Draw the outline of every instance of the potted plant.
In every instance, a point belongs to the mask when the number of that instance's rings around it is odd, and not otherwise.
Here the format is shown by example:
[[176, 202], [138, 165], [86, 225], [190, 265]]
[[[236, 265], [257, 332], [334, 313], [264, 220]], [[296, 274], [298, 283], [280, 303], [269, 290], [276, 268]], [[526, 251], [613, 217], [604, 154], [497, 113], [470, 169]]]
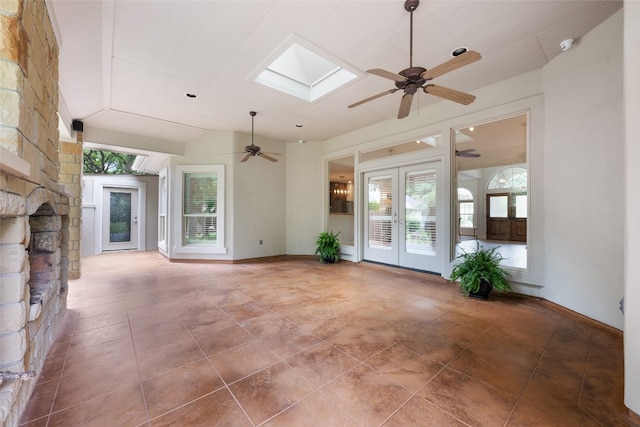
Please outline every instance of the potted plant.
[[500, 262], [503, 258], [501, 254], [497, 252], [499, 245], [488, 249], [482, 246], [476, 240], [476, 249], [470, 253], [465, 251], [457, 257], [461, 262], [455, 265], [450, 276], [450, 281], [457, 281], [464, 295], [483, 299], [487, 299], [490, 291], [494, 289], [500, 292], [511, 291], [507, 278], [509, 274], [505, 269], [500, 266]]
[[328, 232], [323, 232], [318, 235], [316, 242], [317, 248], [315, 254], [320, 254], [320, 260], [324, 263], [336, 263], [339, 259], [340, 245], [339, 241], [338, 236], [340, 232], [334, 234], [331, 230]]

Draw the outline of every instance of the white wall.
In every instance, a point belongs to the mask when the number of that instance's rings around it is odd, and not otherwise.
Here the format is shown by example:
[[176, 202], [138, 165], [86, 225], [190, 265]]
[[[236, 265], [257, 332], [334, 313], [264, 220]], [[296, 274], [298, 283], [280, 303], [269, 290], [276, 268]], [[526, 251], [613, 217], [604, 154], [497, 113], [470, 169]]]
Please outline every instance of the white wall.
[[622, 28], [623, 12], [620, 11], [575, 43], [572, 49], [558, 56], [542, 69], [542, 83], [545, 99], [545, 134], [544, 161], [545, 275], [543, 297], [568, 308], [620, 329], [623, 327], [623, 317], [618, 307], [623, 294], [624, 184], [624, 122], [622, 106]]
[[324, 202], [324, 180], [322, 152], [323, 147], [321, 143], [315, 142], [308, 142], [304, 144], [292, 143], [286, 144], [286, 155], [287, 159], [286, 172], [286, 253], [298, 255], [313, 255], [316, 249], [315, 242], [318, 234], [324, 230], [323, 218]]
[[640, 284], [638, 280], [640, 276], [640, 247], [638, 243], [640, 236], [640, 201], [638, 189], [640, 185], [640, 122], [640, 75], [640, 8], [640, 1], [624, 1], [624, 92], [626, 127], [626, 214], [625, 229], [626, 233], [625, 256], [625, 309], [624, 332], [625, 370], [625, 405], [640, 416]]
[[[286, 248], [285, 214], [286, 210], [285, 201], [286, 186], [285, 181], [285, 173], [288, 161], [285, 150], [285, 144], [281, 142], [254, 135], [254, 141], [264, 152], [280, 154], [272, 156], [278, 159], [278, 162], [271, 162], [261, 157], [252, 157], [246, 162], [240, 163], [241, 156], [235, 159], [231, 183], [235, 195], [232, 212], [228, 215], [233, 215], [233, 259], [242, 259], [281, 255], [285, 254]], [[234, 131], [234, 141], [235, 151], [242, 151], [246, 145], [251, 144], [251, 135]]]
[[171, 160], [170, 191], [169, 199], [172, 206], [168, 210], [174, 218], [169, 220], [173, 243], [178, 240], [181, 225], [179, 215], [181, 202], [174, 199], [181, 183], [175, 172], [177, 165], [225, 165], [225, 240], [226, 254], [203, 253], [176, 253], [173, 249], [170, 253], [171, 258], [220, 260], [235, 260], [280, 255], [285, 254], [285, 180], [286, 160], [284, 143], [254, 135], [254, 141], [264, 152], [277, 153], [278, 162], [271, 162], [263, 158], [253, 157], [246, 162], [242, 162], [244, 147], [251, 143], [251, 134], [230, 131], [226, 132], [213, 132], [187, 144], [184, 156], [176, 156]]
[[[234, 161], [239, 162], [241, 158], [239, 154], [232, 154], [238, 151], [234, 145], [234, 132], [212, 132], [185, 145], [184, 156], [173, 156], [167, 164], [169, 168], [168, 220], [169, 228], [168, 232], [170, 241], [169, 257], [173, 259], [192, 259], [225, 260], [233, 259], [233, 218], [234, 214], [233, 203], [234, 197], [233, 180], [228, 178], [233, 175]], [[181, 194], [179, 188], [182, 184], [180, 175], [176, 172], [177, 165], [224, 165], [226, 178], [225, 183], [225, 245], [228, 251], [223, 254], [193, 253], [181, 253], [176, 250], [181, 241], [181, 210], [182, 204], [177, 195]]]

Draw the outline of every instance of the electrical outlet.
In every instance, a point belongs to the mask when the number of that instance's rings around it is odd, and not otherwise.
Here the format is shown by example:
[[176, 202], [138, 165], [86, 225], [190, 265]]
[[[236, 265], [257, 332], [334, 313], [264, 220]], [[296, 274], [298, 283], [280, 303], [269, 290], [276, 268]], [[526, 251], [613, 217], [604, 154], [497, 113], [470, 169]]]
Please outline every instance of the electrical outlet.
[[263, 244], [263, 240], [261, 238], [259, 241], [259, 245], [262, 245]]

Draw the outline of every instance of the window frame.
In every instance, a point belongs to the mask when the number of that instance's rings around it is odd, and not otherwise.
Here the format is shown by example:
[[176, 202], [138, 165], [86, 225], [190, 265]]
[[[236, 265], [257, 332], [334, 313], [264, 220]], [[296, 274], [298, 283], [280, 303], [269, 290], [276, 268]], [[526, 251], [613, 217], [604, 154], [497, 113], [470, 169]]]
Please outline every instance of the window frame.
[[[175, 230], [176, 253], [215, 254], [226, 254], [227, 250], [225, 246], [225, 165], [178, 165], [176, 168], [176, 174], [177, 192], [175, 202], [179, 211], [179, 216], [180, 220], [174, 223]], [[185, 234], [185, 218], [184, 201], [185, 189], [184, 187], [186, 174], [204, 174], [215, 175], [217, 180], [216, 215], [217, 220], [216, 229], [217, 236], [214, 244], [199, 243], [197, 244], [187, 244], [184, 238]]]

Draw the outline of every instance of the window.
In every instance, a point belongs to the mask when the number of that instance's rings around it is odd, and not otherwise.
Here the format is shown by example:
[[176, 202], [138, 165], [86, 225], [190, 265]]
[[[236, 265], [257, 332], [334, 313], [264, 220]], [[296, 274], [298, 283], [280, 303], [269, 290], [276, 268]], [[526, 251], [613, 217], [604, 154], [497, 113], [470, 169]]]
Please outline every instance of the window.
[[183, 225], [184, 241], [184, 245], [199, 244], [215, 245], [217, 241], [217, 177], [215, 173], [183, 173], [183, 217], [184, 221]]
[[224, 241], [224, 165], [191, 166], [178, 166], [178, 175], [180, 179], [180, 196], [181, 203], [180, 252], [217, 253], [223, 253]]
[[159, 172], [159, 203], [158, 216], [159, 214], [158, 223], [158, 245], [160, 250], [166, 253], [168, 245], [167, 242], [167, 225], [168, 227], [167, 215], [168, 199], [167, 195], [168, 189], [167, 171], [166, 168]]
[[459, 213], [460, 223], [460, 227], [469, 228], [474, 228], [474, 205], [473, 196], [471, 192], [467, 189], [463, 188], [458, 188]]
[[500, 170], [493, 175], [489, 181], [487, 187], [488, 190], [501, 189], [510, 189], [518, 191], [526, 191], [527, 187], [527, 172], [526, 168], [520, 167], [507, 167]]

